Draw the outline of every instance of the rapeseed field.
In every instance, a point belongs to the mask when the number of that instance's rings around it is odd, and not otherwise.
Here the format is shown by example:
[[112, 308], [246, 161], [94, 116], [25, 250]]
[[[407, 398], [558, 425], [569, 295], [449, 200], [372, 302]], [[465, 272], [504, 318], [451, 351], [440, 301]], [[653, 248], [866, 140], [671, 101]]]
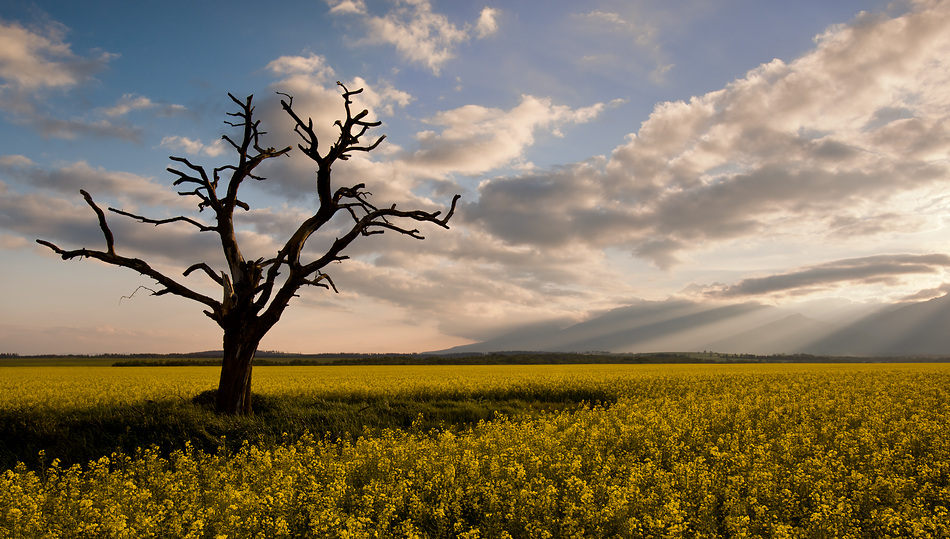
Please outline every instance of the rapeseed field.
[[[292, 537], [547, 538], [587, 537], [710, 538], [716, 537], [899, 538], [950, 537], [950, 364], [890, 365], [529, 366], [413, 367], [280, 367], [255, 369], [255, 390], [261, 394], [319, 403], [345, 398], [374, 403], [396, 398], [432, 403], [513, 395], [527, 402], [547, 402], [552, 395], [585, 397], [575, 407], [499, 416], [467, 426], [423, 427], [424, 413], [413, 426], [330, 436], [320, 432], [289, 435], [279, 442], [228, 441], [215, 451], [200, 450], [187, 440], [168, 454], [151, 447], [107, 455], [86, 464], [62, 465], [54, 459], [39, 471], [21, 464], [0, 475], [0, 538]], [[214, 368], [121, 368], [8, 369], [0, 373], [0, 409], [81, 409], [191, 396], [214, 385]]]

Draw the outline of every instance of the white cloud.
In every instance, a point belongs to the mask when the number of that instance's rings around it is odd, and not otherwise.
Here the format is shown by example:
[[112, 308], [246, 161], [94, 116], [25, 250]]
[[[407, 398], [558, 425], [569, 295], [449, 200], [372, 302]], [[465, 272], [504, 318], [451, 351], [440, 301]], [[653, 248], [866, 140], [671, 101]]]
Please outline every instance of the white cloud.
[[276, 75], [282, 76], [286, 79], [292, 79], [296, 77], [306, 77], [306, 79], [316, 84], [324, 84], [334, 76], [334, 70], [327, 64], [324, 56], [311, 53], [307, 56], [282, 56], [268, 63], [267, 68]]
[[48, 90], [67, 90], [88, 79], [117, 55], [97, 51], [88, 57], [77, 56], [65, 40], [66, 28], [60, 24], [50, 23], [41, 28], [29, 29], [17, 23], [0, 21], [0, 109], [25, 118], [36, 115], [36, 108]]
[[101, 109], [100, 112], [110, 118], [115, 118], [124, 116], [134, 111], [156, 109], [160, 112], [161, 115], [168, 116], [179, 114], [187, 110], [184, 106], [175, 104], [165, 105], [152, 101], [149, 97], [133, 94], [124, 94], [113, 106]]
[[62, 25], [50, 24], [43, 28], [32, 30], [15, 23], [0, 22], [0, 76], [7, 84], [23, 90], [72, 87], [115, 56], [101, 52], [97, 57], [83, 58], [74, 54], [69, 44], [64, 41], [65, 29]]
[[123, 116], [134, 110], [140, 110], [152, 108], [156, 105], [147, 97], [132, 94], [126, 94], [113, 106], [102, 110], [107, 116], [112, 117]]
[[[319, 99], [320, 103], [313, 103], [303, 108], [316, 111], [320, 108], [329, 108], [332, 114], [338, 114], [342, 107], [341, 90], [335, 82], [335, 72], [327, 63], [323, 56], [311, 54], [307, 56], [283, 56], [269, 63], [267, 67], [280, 79], [271, 85], [275, 90], [291, 94], [295, 99], [308, 100]], [[379, 115], [392, 115], [395, 107], [403, 107], [409, 104], [413, 99], [411, 95], [394, 87], [391, 83], [382, 79], [373, 84], [358, 76], [346, 84], [351, 91], [364, 90], [353, 100], [358, 101], [358, 106], [367, 108], [372, 112]], [[337, 102], [329, 107], [320, 107], [316, 105], [327, 103], [332, 96]], [[334, 116], [330, 124], [337, 118]]]
[[182, 151], [191, 155], [204, 155], [210, 157], [216, 157], [223, 154], [227, 151], [228, 147], [225, 141], [219, 139], [209, 144], [204, 144], [201, 141], [182, 136], [173, 135], [163, 137], [159, 146], [170, 148], [174, 151]]
[[[345, 117], [341, 88], [329, 78], [334, 72], [322, 57], [311, 55], [307, 57], [286, 56], [270, 64], [270, 68], [278, 78], [268, 89], [293, 96], [293, 108], [305, 120], [312, 119], [320, 151], [325, 151], [339, 137], [339, 128], [334, 125], [336, 121]], [[296, 145], [302, 141], [294, 131], [293, 122], [280, 107], [276, 97], [263, 99], [258, 115], [268, 133], [268, 143], [276, 147], [292, 146], [295, 150], [291, 152], [289, 159], [272, 160], [263, 167], [264, 174], [281, 180], [259, 184], [264, 189], [278, 192], [299, 202], [301, 196], [315, 194], [313, 171], [315, 165], [296, 151]], [[404, 107], [413, 101], [413, 96], [382, 79], [372, 83], [359, 76], [345, 83], [349, 91], [364, 90], [352, 97], [354, 114], [365, 108], [370, 112], [367, 120], [374, 121], [394, 114], [397, 108]], [[335, 178], [348, 182], [347, 173], [364, 165], [367, 158], [365, 154], [353, 155], [345, 167], [334, 169]], [[395, 151], [391, 145], [385, 143], [374, 151], [374, 156]], [[384, 133], [380, 130], [369, 130], [364, 140], [373, 141]]]
[[601, 22], [616, 26], [620, 28], [625, 28], [630, 24], [619, 14], [612, 12], [607, 12], [599, 10], [594, 10], [585, 15], [589, 20]]
[[337, 14], [362, 14], [366, 13], [366, 6], [364, 0], [326, 0], [330, 8], [330, 13]]
[[69, 139], [91, 137], [117, 138], [139, 142], [143, 139], [142, 130], [117, 120], [134, 110], [156, 109], [163, 115], [177, 114], [184, 109], [179, 105], [160, 105], [143, 96], [125, 94], [113, 106], [89, 111], [81, 114], [65, 113], [55, 110], [50, 101], [51, 96], [65, 96], [76, 87], [90, 81], [95, 73], [104, 67], [118, 55], [94, 50], [85, 57], [74, 53], [71, 44], [66, 41], [67, 28], [60, 24], [51, 22], [40, 27], [28, 28], [17, 23], [0, 21], [0, 109], [8, 113], [13, 123], [29, 126], [45, 137]]
[[561, 105], [554, 105], [550, 99], [524, 95], [517, 106], [509, 110], [470, 105], [440, 113], [425, 121], [431, 125], [441, 127], [439, 131], [424, 131], [417, 134], [421, 148], [405, 160], [409, 165], [423, 169], [431, 174], [440, 175], [454, 173], [474, 175], [513, 163], [523, 157], [525, 150], [534, 143], [535, 135], [539, 130], [547, 130], [556, 135], [561, 135], [560, 128], [565, 125], [589, 122], [600, 114], [606, 107], [602, 104], [576, 109]]
[[473, 32], [477, 38], [483, 38], [497, 31], [497, 9], [486, 7], [481, 11], [474, 28], [468, 24], [459, 26], [451, 22], [447, 16], [434, 12], [429, 0], [394, 0], [395, 7], [382, 16], [369, 15], [364, 2], [331, 2], [330, 12], [363, 16], [367, 31], [365, 42], [392, 45], [406, 61], [428, 67], [436, 76], [440, 73], [442, 66], [455, 56], [455, 49], [459, 44], [468, 40]]
[[380, 79], [374, 84], [369, 83], [360, 77], [355, 77], [350, 85], [354, 89], [360, 88], [364, 90], [359, 96], [360, 106], [368, 109], [378, 115], [392, 116], [396, 107], [405, 107], [413, 101], [413, 97], [407, 92], [397, 89], [390, 82]]
[[476, 33], [479, 39], [492, 35], [498, 31], [498, 24], [497, 19], [499, 12], [497, 9], [486, 7], [481, 11], [475, 27]]

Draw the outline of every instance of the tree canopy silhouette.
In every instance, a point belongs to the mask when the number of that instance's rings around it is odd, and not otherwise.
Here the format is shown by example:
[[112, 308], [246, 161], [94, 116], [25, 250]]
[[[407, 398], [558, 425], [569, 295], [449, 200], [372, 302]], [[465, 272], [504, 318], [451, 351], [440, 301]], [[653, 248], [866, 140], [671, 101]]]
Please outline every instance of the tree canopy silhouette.
[[[106, 250], [79, 249], [67, 250], [41, 238], [35, 241], [50, 248], [64, 259], [93, 258], [109, 264], [128, 268], [155, 280], [162, 287], [152, 292], [156, 296], [172, 294], [204, 304], [206, 314], [223, 329], [223, 362], [216, 399], [216, 411], [227, 414], [247, 414], [251, 412], [251, 376], [254, 356], [263, 337], [276, 324], [291, 300], [303, 286], [314, 286], [337, 290], [332, 280], [323, 270], [328, 264], [348, 259], [342, 252], [358, 238], [390, 231], [424, 240], [419, 230], [410, 227], [412, 222], [429, 222], [447, 229], [460, 195], [455, 195], [447, 213], [397, 209], [396, 205], [377, 206], [372, 203], [363, 183], [333, 188], [330, 172], [334, 164], [348, 159], [353, 152], [369, 152], [379, 146], [385, 135], [368, 144], [360, 139], [381, 122], [366, 121], [367, 109], [353, 115], [351, 98], [363, 89], [350, 91], [340, 82], [346, 117], [334, 123], [340, 132], [335, 142], [321, 153], [311, 117], [304, 120], [294, 108], [293, 97], [282, 93], [281, 106], [294, 122], [294, 130], [300, 138], [299, 150], [316, 164], [318, 204], [316, 211], [302, 222], [272, 258], [248, 260], [243, 256], [235, 232], [235, 208], [250, 210], [250, 205], [238, 198], [240, 186], [248, 179], [264, 181], [254, 170], [266, 160], [286, 155], [293, 150], [290, 146], [280, 149], [262, 146], [263, 131], [254, 116], [253, 95], [241, 100], [228, 93], [238, 108], [225, 123], [241, 131], [240, 137], [222, 136], [236, 153], [236, 163], [208, 170], [181, 157], [171, 157], [183, 169], [167, 168], [177, 178], [172, 185], [185, 188], [178, 195], [198, 198], [198, 211], [209, 209], [214, 213], [214, 222], [207, 223], [182, 215], [164, 219], [154, 219], [110, 207], [108, 211], [148, 224], [186, 223], [199, 231], [218, 234], [227, 267], [218, 271], [205, 262], [197, 262], [183, 271], [184, 277], [200, 270], [222, 289], [221, 300], [202, 294], [159, 271], [143, 260], [122, 256], [116, 252], [114, 236], [107, 222], [105, 213], [84, 189], [79, 192], [95, 213], [106, 244]], [[309, 238], [341, 212], [348, 214], [352, 221], [322, 254], [312, 259], [302, 259], [302, 252]]]

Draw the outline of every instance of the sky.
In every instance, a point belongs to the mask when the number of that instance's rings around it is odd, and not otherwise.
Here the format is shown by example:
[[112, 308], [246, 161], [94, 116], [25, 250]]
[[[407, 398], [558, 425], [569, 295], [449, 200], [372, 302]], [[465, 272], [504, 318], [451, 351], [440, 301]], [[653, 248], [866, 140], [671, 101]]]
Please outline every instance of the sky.
[[[253, 99], [269, 145], [281, 147], [299, 142], [277, 92], [291, 94], [297, 111], [312, 118], [323, 143], [329, 144], [344, 110], [337, 81], [365, 90], [353, 100], [383, 124], [370, 133], [387, 137], [379, 147], [334, 167], [334, 186], [366, 183], [376, 204], [435, 211], [462, 195], [449, 229], [422, 225], [423, 242], [392, 233], [363, 238], [346, 251], [351, 258], [327, 269], [340, 293], [313, 287], [302, 290], [260, 348], [293, 352], [422, 352], [475, 342], [540, 322], [574, 323], [638, 301], [686, 300], [712, 304], [754, 302], [800, 309], [820, 319], [853, 307], [925, 300], [950, 292], [950, 115], [950, 1], [591, 0], [569, 1], [309, 0], [263, 4], [246, 2], [0, 1], [0, 352], [27, 354], [178, 352], [221, 349], [221, 332], [196, 303], [172, 296], [150, 296], [154, 282], [129, 270], [89, 260], [64, 261], [34, 240], [41, 237], [66, 249], [105, 247], [95, 216], [78, 192], [85, 188], [99, 204], [158, 218], [182, 215], [199, 218], [196, 199], [175, 194], [172, 155], [211, 168], [231, 163], [228, 93]], [[251, 210], [235, 216], [245, 258], [270, 257], [316, 206], [314, 165], [296, 150], [259, 170], [268, 179], [241, 187]], [[181, 277], [182, 270], [199, 261], [221, 268], [220, 246], [187, 224], [152, 226], [109, 213], [118, 254], [142, 258], [203, 294], [221, 294], [202, 271]], [[338, 229], [327, 229], [312, 237], [307, 251], [316, 254]]]

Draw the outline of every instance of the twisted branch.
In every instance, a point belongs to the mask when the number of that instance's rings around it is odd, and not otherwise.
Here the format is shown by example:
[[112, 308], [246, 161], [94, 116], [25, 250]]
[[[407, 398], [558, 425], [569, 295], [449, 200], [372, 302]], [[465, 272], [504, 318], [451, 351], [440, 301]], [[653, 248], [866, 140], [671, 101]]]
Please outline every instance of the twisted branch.
[[114, 208], [110, 207], [109, 210], [113, 212], [133, 219], [146, 224], [152, 224], [156, 226], [176, 222], [184, 222], [193, 225], [203, 232], [210, 231], [216, 231], [217, 227], [206, 225], [185, 216], [178, 216], [170, 218], [156, 220]]

